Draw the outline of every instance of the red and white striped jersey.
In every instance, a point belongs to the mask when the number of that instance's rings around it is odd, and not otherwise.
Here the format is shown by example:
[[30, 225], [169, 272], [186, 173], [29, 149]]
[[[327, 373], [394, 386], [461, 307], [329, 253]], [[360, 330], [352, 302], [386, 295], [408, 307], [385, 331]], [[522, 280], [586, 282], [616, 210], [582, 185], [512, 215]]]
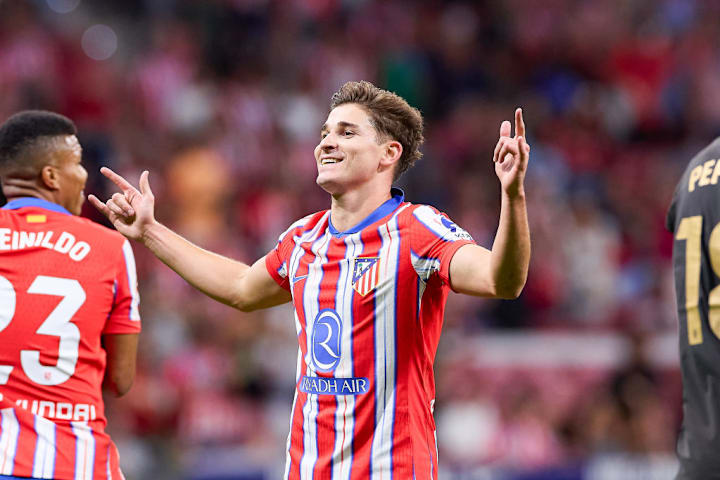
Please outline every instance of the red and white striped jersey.
[[106, 423], [101, 388], [106, 366], [106, 353], [101, 344], [101, 335], [138, 333], [140, 329], [136, 272], [133, 254], [128, 241], [118, 233], [86, 219], [74, 216], [58, 205], [36, 198], [22, 198], [10, 202], [0, 210], [0, 474], [18, 476], [66, 480], [121, 479], [117, 450], [105, 432]]
[[318, 212], [295, 223], [280, 238], [277, 247], [266, 256], [266, 267], [276, 281], [292, 293], [299, 346], [296, 390], [291, 420], [285, 478], [293, 480], [318, 479], [338, 480], [395, 479], [437, 479], [437, 454], [433, 407], [435, 393], [433, 364], [442, 325], [445, 303], [449, 290], [449, 266], [451, 258], [460, 247], [473, 242], [469, 235], [432, 207], [404, 202], [401, 190], [393, 189], [393, 197], [350, 231], [339, 232], [332, 225], [329, 211]]

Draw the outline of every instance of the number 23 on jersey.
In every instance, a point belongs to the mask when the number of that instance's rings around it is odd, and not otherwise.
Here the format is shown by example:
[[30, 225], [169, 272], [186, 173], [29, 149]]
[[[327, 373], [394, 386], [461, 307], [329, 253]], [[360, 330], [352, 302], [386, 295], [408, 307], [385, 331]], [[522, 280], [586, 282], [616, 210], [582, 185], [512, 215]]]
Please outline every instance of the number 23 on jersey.
[[[35, 278], [26, 292], [30, 294], [58, 296], [62, 299], [37, 330], [37, 334], [59, 337], [58, 363], [53, 366], [43, 365], [40, 361], [40, 351], [27, 349], [20, 352], [20, 361], [23, 371], [31, 381], [37, 384], [50, 386], [62, 384], [74, 374], [78, 358], [80, 331], [71, 321], [86, 299], [85, 291], [77, 280], [39, 275]], [[4, 277], [0, 275], [0, 333], [8, 327], [13, 320], [16, 307], [16, 291], [12, 284]], [[0, 365], [0, 384], [6, 384], [15, 366], [8, 365]]]

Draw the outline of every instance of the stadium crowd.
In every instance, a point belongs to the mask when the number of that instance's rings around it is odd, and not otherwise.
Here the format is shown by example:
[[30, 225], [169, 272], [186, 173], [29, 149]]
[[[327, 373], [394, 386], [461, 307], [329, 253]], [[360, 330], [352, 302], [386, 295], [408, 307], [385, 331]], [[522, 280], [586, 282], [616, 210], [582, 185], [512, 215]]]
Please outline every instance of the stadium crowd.
[[[517, 105], [523, 106], [533, 150], [526, 183], [534, 254], [527, 286], [518, 301], [492, 301], [450, 296], [437, 367], [437, 418], [441, 478], [607, 478], [620, 479], [642, 467], [648, 478], [672, 478], [680, 396], [675, 344], [676, 324], [670, 259], [672, 237], [664, 229], [664, 217], [677, 179], [687, 160], [720, 131], [720, 4], [703, 0], [493, 2], [365, 0], [143, 0], [83, 3], [66, 14], [50, 7], [79, 2], [0, 0], [0, 119], [26, 107], [56, 110], [77, 122], [90, 179], [88, 189], [105, 199], [112, 186], [97, 173], [103, 164], [134, 180], [149, 168], [158, 203], [158, 218], [199, 245], [248, 262], [265, 254], [294, 219], [328, 206], [327, 195], [315, 185], [314, 150], [332, 93], [347, 80], [367, 79], [402, 96], [422, 111], [427, 122], [424, 158], [399, 181], [410, 201], [435, 205], [488, 247], [497, 224], [499, 190], [491, 161], [498, 126]], [[139, 246], [136, 251], [144, 328], [136, 383], [126, 398], [108, 403], [108, 419], [128, 479], [276, 478], [283, 464], [297, 348], [290, 306], [244, 315], [202, 296]], [[108, 25], [117, 37], [117, 48], [107, 60], [92, 60], [82, 47], [83, 32], [94, 24]], [[565, 334], [578, 359], [551, 361]], [[665, 336], [671, 337], [670, 360], [659, 360], [650, 348]], [[605, 345], [608, 358], [587, 362], [591, 348]], [[87, 204], [83, 214], [102, 223], [102, 217]], [[522, 338], [539, 339], [534, 348], [523, 348]]]

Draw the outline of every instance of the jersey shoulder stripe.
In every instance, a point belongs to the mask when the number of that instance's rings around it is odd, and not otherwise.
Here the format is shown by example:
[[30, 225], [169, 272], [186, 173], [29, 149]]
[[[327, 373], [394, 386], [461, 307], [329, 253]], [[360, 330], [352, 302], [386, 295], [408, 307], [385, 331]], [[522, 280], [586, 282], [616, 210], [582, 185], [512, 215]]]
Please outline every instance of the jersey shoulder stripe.
[[127, 287], [131, 297], [131, 304], [129, 314], [130, 321], [140, 321], [139, 306], [140, 299], [138, 289], [138, 282], [137, 278], [135, 258], [131, 247], [129, 241], [125, 239], [122, 245], [122, 249], [127, 275]]
[[412, 212], [415, 219], [420, 225], [424, 226], [427, 230], [440, 239], [447, 241], [451, 241], [464, 240], [473, 241], [472, 237], [464, 230], [457, 225], [445, 214], [432, 207], [425, 205], [418, 205]]
[[312, 228], [322, 216], [322, 215], [328, 211], [320, 211], [308, 215], [296, 221], [278, 237], [278, 243], [282, 243], [285, 238], [292, 232], [296, 230], [305, 230], [305, 227]]

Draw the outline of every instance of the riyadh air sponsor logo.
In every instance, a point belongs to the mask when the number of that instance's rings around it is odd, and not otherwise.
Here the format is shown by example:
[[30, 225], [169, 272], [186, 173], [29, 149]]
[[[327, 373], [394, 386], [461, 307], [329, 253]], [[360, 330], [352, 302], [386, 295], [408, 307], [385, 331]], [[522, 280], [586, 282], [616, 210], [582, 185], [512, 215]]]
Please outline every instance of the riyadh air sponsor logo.
[[324, 309], [319, 312], [313, 323], [313, 330], [311, 342], [311, 350], [312, 362], [317, 370], [323, 372], [332, 372], [337, 366], [341, 358], [341, 344], [342, 322], [337, 312], [331, 309]]
[[355, 395], [367, 393], [369, 389], [369, 380], [364, 377], [336, 378], [334, 377], [315, 377], [303, 376], [300, 382], [299, 388], [301, 392], [322, 395]]
[[379, 282], [380, 264], [378, 257], [356, 257], [354, 260], [352, 283], [353, 288], [362, 296], [366, 295], [376, 288]]

